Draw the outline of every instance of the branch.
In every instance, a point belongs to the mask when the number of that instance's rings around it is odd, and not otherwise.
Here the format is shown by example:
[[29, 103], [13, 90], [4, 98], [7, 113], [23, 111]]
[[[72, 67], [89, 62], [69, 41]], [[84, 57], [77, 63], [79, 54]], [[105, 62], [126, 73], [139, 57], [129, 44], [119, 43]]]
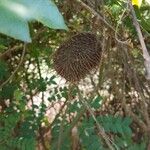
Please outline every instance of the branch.
[[[0, 52], [0, 59], [4, 58], [4, 57], [9, 55], [13, 52], [17, 51], [21, 49], [23, 45], [21, 44], [17, 45], [13, 46], [15, 47], [10, 48], [3, 53], [1, 54]], [[39, 37], [40, 37], [42, 33], [46, 32], [46, 28], [43, 28], [39, 29], [39, 30], [36, 34], [35, 32], [35, 36], [31, 39], [34, 41], [37, 41]]]
[[98, 13], [93, 9], [86, 4], [80, 0], [75, 0], [75, 2], [76, 2], [81, 6], [85, 8], [85, 9], [89, 11], [96, 17], [97, 17], [97, 19], [102, 21], [106, 26], [107, 24], [107, 28], [108, 26], [112, 31], [116, 32], [114, 28], [112, 28], [114, 27], [109, 24], [111, 23], [109, 23], [101, 16], [100, 15], [99, 13]]
[[137, 32], [140, 43], [142, 48], [143, 55], [144, 61], [145, 59], [144, 63], [146, 71], [146, 77], [149, 81], [150, 79], [150, 56], [146, 47], [146, 45], [144, 41], [144, 40], [140, 27], [139, 23], [138, 23], [136, 15], [132, 4], [130, 0], [128, 0], [128, 2], [131, 13], [133, 21], [133, 23]]
[[[146, 71], [146, 79], [149, 80], [150, 80], [150, 56], [146, 47], [142, 33], [138, 22], [137, 19], [135, 12], [130, 0], [128, 0], [131, 12], [133, 18], [133, 22], [135, 27], [137, 31], [138, 36], [142, 47], [143, 57], [144, 59], [144, 63]], [[94, 16], [96, 16], [98, 20], [100, 20], [108, 27], [117, 35], [115, 29], [114, 30], [113, 26], [109, 25], [111, 24], [109, 23], [101, 16], [93, 9], [86, 4], [80, 0], [78, 0], [74, 1], [76, 2], [87, 10], [91, 12]], [[130, 45], [126, 43], [126, 40], [125, 42], [119, 41], [117, 39], [117, 42], [124, 44], [128, 46]]]
[[81, 101], [83, 105], [89, 112], [94, 120], [99, 131], [101, 136], [105, 141], [105, 142], [109, 148], [110, 150], [114, 150], [114, 149], [112, 145], [113, 144], [116, 148], [117, 146], [116, 144], [115, 146], [115, 142], [114, 144], [112, 140], [111, 142], [111, 140], [107, 135], [105, 132], [104, 128], [100, 125], [95, 116], [94, 113], [88, 104], [84, 99], [81, 93], [79, 87], [78, 89], [78, 85], [77, 87], [79, 98]]
[[[127, 72], [130, 72], [130, 76], [134, 77], [133, 78], [134, 84], [133, 86], [135, 90], [136, 91], [138, 92], [141, 99], [140, 101], [141, 111], [140, 111], [143, 117], [143, 121], [144, 119], [146, 121], [146, 125], [143, 124], [145, 123], [141, 120], [138, 119], [138, 115], [137, 117], [131, 110], [127, 110], [127, 111], [133, 118], [138, 125], [139, 123], [139, 127], [140, 125], [142, 129], [145, 129], [143, 130], [149, 133], [150, 132], [149, 128], [150, 130], [150, 120], [148, 110], [148, 108], [145, 96], [144, 95], [143, 90], [141, 86], [137, 75], [136, 74], [135, 70], [133, 68], [133, 62], [131, 58], [129, 56], [126, 49], [122, 46], [121, 45], [121, 49], [123, 49], [124, 54], [127, 58], [126, 62], [127, 61], [130, 61], [131, 64], [130, 65], [126, 63], [122, 62], [124, 63], [124, 67], [128, 69], [125, 69], [129, 71]], [[125, 79], [124, 80], [125, 82]], [[131, 81], [130, 82], [131, 84]]]
[[12, 48], [9, 49], [4, 52], [5, 53], [0, 54], [0, 59], [1, 59], [7, 55], [9, 55], [13, 52], [19, 50], [21, 47], [22, 49], [22, 44], [18, 45], [16, 45]]
[[25, 42], [24, 47], [22, 53], [22, 55], [19, 63], [17, 67], [7, 80], [5, 81], [0, 85], [0, 89], [2, 89], [2, 87], [6, 85], [14, 76], [16, 74], [23, 62], [24, 56], [25, 56], [26, 46], [27, 45]]
[[47, 146], [46, 145], [44, 137], [44, 133], [42, 132], [42, 128], [40, 124], [39, 129], [39, 131], [41, 143], [43, 147], [44, 150], [48, 150]]

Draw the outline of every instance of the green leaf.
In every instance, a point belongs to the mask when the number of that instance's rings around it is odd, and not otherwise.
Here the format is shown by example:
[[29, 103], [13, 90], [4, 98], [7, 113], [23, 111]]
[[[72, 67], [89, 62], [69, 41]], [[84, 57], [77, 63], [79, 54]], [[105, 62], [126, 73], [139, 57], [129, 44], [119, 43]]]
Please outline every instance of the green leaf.
[[17, 100], [22, 100], [23, 94], [23, 93], [18, 89], [14, 91], [14, 98]]
[[135, 6], [134, 5], [134, 9], [138, 20], [141, 26], [148, 32], [150, 32], [150, 23], [148, 15], [147, 17], [145, 17], [141, 14], [145, 13], [146, 10], [142, 12], [143, 11], [139, 9]]
[[[113, 4], [113, 6], [112, 4], [110, 8], [113, 15], [116, 16], [122, 11], [122, 6], [121, 6], [117, 4]], [[118, 18], [117, 16], [116, 18]]]
[[128, 117], [125, 117], [123, 120], [123, 124], [126, 126], [128, 126], [132, 123], [132, 119]]
[[0, 4], [0, 32], [2, 33], [12, 37], [16, 39], [17, 39], [27, 42], [31, 42], [31, 39], [29, 34], [29, 30], [28, 26], [27, 21], [24, 20], [19, 17], [12, 12], [7, 9], [4, 8], [1, 4], [0, 2]]
[[71, 105], [70, 106], [68, 111], [71, 113], [72, 111], [73, 113], [79, 111], [80, 107], [79, 108], [80, 102], [76, 101]]
[[[51, 28], [58, 29], [67, 29], [66, 25], [65, 24], [62, 16], [59, 11], [57, 7], [52, 1], [46, 0], [20, 0], [7, 0], [4, 4], [6, 3], [6, 7], [11, 10], [15, 13], [20, 17], [23, 19], [28, 20], [36, 20]], [[18, 8], [19, 6], [19, 10]]]
[[2, 80], [7, 76], [8, 72], [7, 64], [5, 62], [1, 61], [0, 62], [0, 80]]
[[132, 146], [127, 149], [129, 150], [145, 150], [146, 149], [146, 145], [144, 141], [143, 143], [137, 144], [130, 145]]
[[39, 79], [37, 81], [37, 86], [38, 90], [43, 92], [46, 91], [46, 86], [47, 86], [43, 78]]
[[20, 0], [6, 0], [4, 1], [0, 1], [0, 32], [7, 35], [20, 40], [27, 42], [31, 42], [31, 40], [29, 32], [28, 21], [32, 20], [36, 20], [51, 28], [56, 29], [67, 29], [62, 16], [59, 11], [57, 7], [52, 1], [46, 0]]
[[97, 96], [91, 103], [91, 107], [96, 108], [94, 109], [98, 109], [100, 107], [101, 103], [100, 103], [102, 99], [100, 96]]
[[132, 134], [131, 128], [129, 126], [132, 122], [132, 120], [128, 117], [123, 118], [120, 116], [115, 116], [109, 115], [107, 116], [101, 116], [97, 117], [97, 120], [101, 123], [107, 133], [108, 132], [119, 133], [123, 135], [125, 134], [126, 135], [131, 136]]
[[33, 18], [47, 26], [54, 29], [67, 29], [67, 28], [64, 22], [63, 18], [55, 4], [51, 1], [47, 0], [22, 0], [22, 2], [28, 9], [28, 10], [32, 17]]
[[51, 84], [57, 85], [57, 83], [53, 80], [57, 77], [54, 75], [49, 79], [48, 84], [52, 85]]
[[[3, 52], [8, 48], [2, 44], [1, 43], [0, 45], [0, 52]], [[1, 42], [1, 41], [0, 39], [0, 44]]]
[[87, 118], [83, 118], [85, 119], [83, 120], [81, 126], [79, 128], [80, 137], [82, 145], [85, 149], [86, 150], [102, 150], [102, 149], [104, 150], [102, 146], [101, 140], [100, 139], [96, 133], [97, 132], [95, 126], [95, 122], [93, 118], [91, 117]]
[[7, 85], [3, 87], [2, 91], [0, 93], [0, 97], [2, 97], [4, 99], [8, 99], [13, 97], [14, 93], [14, 92], [16, 89], [16, 85], [12, 84], [7, 84]]

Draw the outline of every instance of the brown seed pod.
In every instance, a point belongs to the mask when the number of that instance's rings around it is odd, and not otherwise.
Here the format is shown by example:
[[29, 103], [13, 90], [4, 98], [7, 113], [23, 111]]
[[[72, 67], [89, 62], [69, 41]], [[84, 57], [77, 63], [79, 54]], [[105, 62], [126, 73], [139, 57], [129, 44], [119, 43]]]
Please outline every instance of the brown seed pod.
[[54, 54], [53, 60], [54, 62], [54, 68], [58, 74], [65, 78], [67, 81], [74, 82], [78, 81], [83, 78], [88, 74], [89, 74], [91, 70], [95, 68], [99, 64], [101, 56], [101, 45], [95, 34], [90, 33], [80, 33], [74, 36], [70, 39], [62, 44], [56, 51]]

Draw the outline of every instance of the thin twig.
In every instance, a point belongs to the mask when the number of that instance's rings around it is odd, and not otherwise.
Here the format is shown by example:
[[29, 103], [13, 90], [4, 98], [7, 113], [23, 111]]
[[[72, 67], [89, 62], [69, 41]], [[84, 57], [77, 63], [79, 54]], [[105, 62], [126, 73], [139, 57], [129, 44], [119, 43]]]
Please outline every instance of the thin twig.
[[[130, 47], [131, 47], [129, 43], [128, 44], [128, 40], [124, 41], [118, 40], [119, 37], [120, 38], [123, 36], [119, 34], [116, 30], [111, 24], [112, 23], [110, 23], [106, 20], [104, 15], [102, 16], [92, 8], [83, 2], [84, 1], [78, 0], [74, 0], [77, 4], [81, 6], [91, 13], [96, 17], [97, 17], [97, 18], [98, 21], [102, 21], [106, 26], [107, 27], [110, 29], [111, 29], [111, 30], [116, 36], [113, 37], [117, 42], [127, 46]], [[116, 39], [115, 37], [117, 36], [118, 38]]]
[[[120, 96], [122, 108], [124, 109], [126, 115], [131, 117], [139, 126], [140, 127], [142, 128], [144, 132], [147, 132], [147, 127], [143, 121], [139, 119], [139, 117], [135, 114], [134, 114], [129, 106], [127, 106], [126, 102], [126, 98], [125, 97], [127, 93], [126, 94], [126, 90], [125, 87], [126, 89], [125, 84], [125, 71], [124, 69], [123, 75], [123, 79], [124, 79], [122, 83], [123, 84], [123, 88], [122, 93], [118, 93], [119, 97]], [[119, 91], [118, 89], [117, 91]]]
[[137, 32], [140, 43], [142, 48], [143, 56], [143, 57], [145, 61], [144, 63], [146, 71], [146, 77], [149, 81], [150, 79], [150, 56], [146, 47], [146, 45], [144, 41], [144, 40], [140, 27], [139, 23], [138, 23], [136, 15], [132, 4], [130, 0], [128, 0], [128, 2], [131, 13], [133, 21], [133, 23]]
[[5, 81], [0, 85], [0, 89], [2, 89], [2, 87], [6, 85], [14, 76], [16, 74], [23, 62], [24, 57], [25, 55], [27, 43], [24, 43], [24, 48], [23, 49], [21, 58], [19, 63], [17, 67], [7, 80]]
[[49, 150], [46, 145], [43, 132], [42, 131], [42, 126], [40, 124], [39, 128], [39, 132], [41, 143], [43, 147], [43, 150]]
[[[62, 135], [61, 139], [61, 143], [63, 143], [63, 142], [70, 133], [74, 126], [78, 123], [80, 119], [86, 111], [86, 108], [83, 104], [80, 109], [77, 113], [77, 114], [70, 125], [67, 127], [65, 131]], [[54, 148], [52, 149], [56, 149], [58, 142], [56, 141], [52, 147]], [[95, 97], [95, 95], [93, 92], [89, 99], [89, 101]]]
[[118, 37], [118, 30], [119, 26], [122, 22], [122, 20], [125, 14], [126, 10], [127, 9], [124, 9], [118, 22], [116, 27], [115, 34], [115, 38], [118, 43], [126, 44], [128, 41], [128, 39], [124, 41], [120, 40]]
[[5, 51], [4, 53], [0, 54], [0, 58], [1, 60], [4, 56], [9, 55], [13, 52], [17, 50], [22, 48], [22, 44], [18, 45], [16, 45], [13, 47]]
[[[42, 126], [40, 123], [39, 127], [39, 131], [41, 142], [42, 145], [44, 150], [48, 150], [48, 148], [45, 142], [44, 135], [42, 132]], [[40, 63], [38, 57], [34, 58], [36, 59], [37, 67], [40, 80], [42, 80], [42, 76], [41, 72]], [[42, 90], [42, 96], [41, 99], [42, 101], [41, 104], [43, 108], [44, 100], [44, 93]], [[33, 107], [33, 102], [32, 104], [32, 109]]]
[[[4, 57], [9, 55], [13, 52], [20, 50], [22, 47], [23, 46], [22, 43], [18, 45], [13, 46], [15, 47], [10, 48], [4, 52], [2, 53], [0, 53], [0, 59], [4, 58]], [[32, 39], [34, 41], [38, 39], [42, 33], [46, 32], [46, 28], [41, 28], [35, 35]]]
[[113, 31], [115, 32], [115, 28], [114, 30], [113, 26], [109, 25], [111, 24], [109, 23], [101, 16], [99, 15], [101, 14], [99, 14], [93, 9], [86, 4], [82, 1], [80, 0], [76, 0], [77, 4], [78, 2], [79, 4], [80, 5], [89, 11], [95, 16], [96, 16], [98, 20], [100, 20], [106, 25]]
[[64, 117], [63, 120], [61, 122], [59, 130], [58, 142], [57, 146], [57, 150], [61, 150], [62, 141], [62, 137], [64, 128]]
[[[124, 110], [126, 115], [131, 117], [133, 120], [133, 121], [137, 123], [137, 124], [144, 132], [149, 134], [149, 126], [150, 122], [148, 112], [146, 101], [145, 97], [144, 96], [141, 88], [140, 83], [135, 71], [135, 68], [133, 68], [133, 62], [129, 55], [127, 50], [126, 47], [125, 47], [121, 45], [117, 45], [119, 46], [118, 49], [122, 49], [123, 50], [120, 54], [120, 58], [124, 58], [120, 60], [124, 65], [123, 73], [122, 88], [123, 89], [122, 92], [119, 92], [119, 89], [121, 88], [117, 88], [115, 92], [119, 97], [119, 98], [121, 101], [122, 107]], [[126, 104], [126, 95], [128, 95], [127, 90], [125, 85], [126, 83], [126, 78], [128, 78], [130, 87], [134, 87], [135, 91], [137, 91], [138, 92], [141, 99], [140, 101], [140, 105], [142, 109], [141, 110], [141, 115], [143, 116], [143, 120], [139, 119], [139, 115], [134, 113], [132, 109]], [[132, 84], [131, 78], [132, 77], [134, 82]], [[130, 62], [130, 66], [128, 63], [126, 62]], [[127, 72], [130, 75], [126, 75]], [[146, 120], [146, 124], [145, 122]], [[132, 100], [132, 97], [131, 98]]]
[[[86, 109], [84, 106], [82, 106], [77, 115], [72, 122], [66, 129], [66, 130], [62, 135], [61, 140], [61, 142], [62, 144], [65, 139], [70, 133], [73, 128], [78, 122], [84, 113], [85, 113]], [[56, 141], [53, 146], [53, 149], [56, 149], [58, 143]]]
[[85, 106], [93, 118], [101, 135], [103, 139], [104, 139], [110, 150], [114, 150], [113, 145], [112, 147], [112, 143], [116, 148], [117, 149], [118, 149], [115, 143], [114, 144], [112, 140], [111, 142], [111, 140], [107, 135], [105, 132], [104, 128], [100, 125], [95, 116], [94, 113], [88, 104], [84, 99], [82, 96], [82, 95], [78, 87], [77, 86], [79, 97], [79, 98], [84, 106]]
[[[150, 126], [150, 120], [149, 116], [148, 109], [146, 101], [146, 97], [145, 99], [144, 95], [142, 91], [142, 88], [141, 88], [139, 80], [137, 75], [136, 74], [135, 69], [132, 67], [131, 69], [131, 65], [132, 66], [134, 66], [132, 61], [129, 56], [126, 49], [124, 48], [126, 47], [122, 47], [123, 51], [124, 49], [124, 54], [128, 59], [128, 61], [129, 59], [131, 64], [130, 66], [126, 63], [123, 64], [127, 67], [128, 67], [128, 68], [132, 74], [135, 85], [134, 86], [135, 90], [138, 91], [140, 98], [141, 96], [141, 101], [140, 101], [142, 109], [142, 114], [147, 124], [149, 130]], [[136, 120], [138, 120], [137, 118]]]
[[69, 85], [68, 89], [69, 87], [68, 92], [68, 99], [66, 100], [67, 104], [66, 102], [66, 108], [62, 115], [62, 120], [60, 126], [59, 135], [58, 139], [57, 150], [61, 150], [62, 140], [63, 133], [65, 120], [66, 119], [66, 115], [68, 111], [71, 104], [72, 96], [71, 92], [72, 94], [72, 87], [75, 85], [69, 84]]

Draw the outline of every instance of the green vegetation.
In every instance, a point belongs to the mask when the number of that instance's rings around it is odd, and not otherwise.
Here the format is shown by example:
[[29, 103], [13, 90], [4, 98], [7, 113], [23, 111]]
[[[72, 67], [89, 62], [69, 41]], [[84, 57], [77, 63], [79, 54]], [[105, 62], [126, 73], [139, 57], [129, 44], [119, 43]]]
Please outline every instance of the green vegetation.
[[[100, 150], [150, 150], [150, 94], [150, 69], [149, 65], [150, 59], [149, 55], [150, 45], [150, 6], [148, 0], [145, 1], [103, 0], [22, 0], [6, 0], [0, 2], [0, 150]], [[83, 32], [89, 32], [97, 35], [101, 45], [101, 60], [99, 66], [95, 68], [83, 79], [78, 82], [68, 82], [57, 73], [54, 68], [53, 56], [58, 47], [73, 36]]]

